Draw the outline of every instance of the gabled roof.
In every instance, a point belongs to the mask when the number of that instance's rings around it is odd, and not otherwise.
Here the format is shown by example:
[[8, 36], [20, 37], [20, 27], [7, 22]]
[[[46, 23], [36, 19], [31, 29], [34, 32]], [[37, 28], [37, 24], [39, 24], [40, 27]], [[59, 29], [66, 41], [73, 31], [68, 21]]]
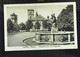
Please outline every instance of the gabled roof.
[[49, 20], [43, 17], [43, 16], [39, 14], [38, 16], [37, 16], [33, 19], [31, 20]]

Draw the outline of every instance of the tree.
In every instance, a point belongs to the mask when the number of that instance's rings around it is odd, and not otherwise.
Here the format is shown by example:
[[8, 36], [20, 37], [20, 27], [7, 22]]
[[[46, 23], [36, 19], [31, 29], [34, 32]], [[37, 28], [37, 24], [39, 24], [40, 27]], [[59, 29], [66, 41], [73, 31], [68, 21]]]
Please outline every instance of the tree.
[[31, 20], [28, 20], [26, 23], [26, 30], [28, 31], [32, 28], [33, 24]]
[[40, 29], [40, 24], [37, 20], [35, 24], [35, 29]]
[[12, 21], [10, 20], [12, 19], [8, 19], [7, 22], [7, 30], [9, 33], [11, 33], [9, 32], [14, 30], [14, 25]]
[[43, 28], [47, 29], [47, 21], [43, 21], [43, 22], [42, 25], [43, 23]]
[[25, 30], [25, 26], [26, 27], [24, 23], [23, 22], [19, 24], [21, 30]]
[[14, 23], [14, 31], [18, 31], [17, 32], [20, 30], [20, 26], [18, 24]]
[[60, 30], [62, 30], [65, 31], [63, 30], [68, 31], [74, 31], [74, 23], [73, 18], [74, 20], [73, 15], [73, 5], [68, 5], [65, 10], [64, 8], [62, 11], [59, 15], [57, 19], [57, 23], [59, 31]]
[[47, 19], [49, 19], [49, 16], [47, 16]]
[[51, 23], [47, 23], [47, 27], [50, 32], [51, 30], [52, 24]]

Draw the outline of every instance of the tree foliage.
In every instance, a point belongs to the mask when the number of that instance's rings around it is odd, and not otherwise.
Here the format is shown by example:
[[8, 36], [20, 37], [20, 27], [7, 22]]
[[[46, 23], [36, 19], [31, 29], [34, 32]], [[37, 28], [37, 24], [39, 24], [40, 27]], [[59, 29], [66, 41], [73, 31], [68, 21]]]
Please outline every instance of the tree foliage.
[[58, 17], [57, 22], [59, 30], [72, 31], [74, 30], [74, 26], [73, 23], [74, 25], [73, 18], [73, 5], [68, 5], [65, 10], [64, 8]]
[[10, 18], [9, 20], [8, 18], [7, 23], [7, 29], [8, 33], [15, 31], [17, 31], [15, 32], [19, 31], [20, 28], [18, 24], [17, 23], [13, 23]]
[[20, 30], [20, 26], [18, 24], [14, 23], [14, 31], [18, 32]]
[[43, 22], [42, 25], [43, 23], [43, 28], [47, 29], [47, 21], [43, 21]]
[[9, 33], [11, 33], [9, 32], [14, 30], [14, 25], [12, 21], [10, 20], [12, 19], [8, 19], [7, 22], [7, 30]]
[[52, 24], [51, 23], [47, 23], [47, 27], [50, 32], [51, 30]]
[[40, 24], [37, 20], [35, 24], [35, 29], [40, 29]]
[[26, 30], [28, 31], [32, 28], [33, 24], [31, 20], [28, 20], [26, 23]]
[[25, 30], [26, 27], [24, 23], [23, 22], [19, 24], [20, 28], [20, 30]]

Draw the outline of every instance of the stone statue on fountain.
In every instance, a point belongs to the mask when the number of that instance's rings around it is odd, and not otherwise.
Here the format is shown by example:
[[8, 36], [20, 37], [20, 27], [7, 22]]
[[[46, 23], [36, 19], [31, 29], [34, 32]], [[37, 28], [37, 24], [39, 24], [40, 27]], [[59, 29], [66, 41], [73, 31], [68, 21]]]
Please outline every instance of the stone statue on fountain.
[[56, 22], [56, 19], [55, 14], [52, 14], [51, 16], [52, 22], [51, 33], [59, 31], [58, 30]]

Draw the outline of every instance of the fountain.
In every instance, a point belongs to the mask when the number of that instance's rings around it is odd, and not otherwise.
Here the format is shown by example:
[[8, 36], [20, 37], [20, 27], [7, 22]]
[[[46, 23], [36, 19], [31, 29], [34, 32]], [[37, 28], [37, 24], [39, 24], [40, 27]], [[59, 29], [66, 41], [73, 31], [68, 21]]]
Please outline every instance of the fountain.
[[47, 32], [46, 31], [44, 32], [45, 31], [41, 32], [37, 32], [35, 33], [35, 37], [30, 39], [34, 39], [30, 42], [32, 43], [35, 42], [35, 44], [43, 44], [41, 43], [46, 44], [67, 44], [74, 43], [74, 39], [72, 42], [71, 39], [71, 38], [75, 38], [71, 36], [75, 34], [74, 33], [73, 31], [58, 31], [58, 28], [56, 22], [55, 14], [53, 14], [51, 20], [50, 20], [52, 24], [51, 31]]
[[63, 31], [58, 31], [58, 30], [56, 22], [55, 14], [53, 14], [52, 17], [52, 24], [51, 31], [49, 33], [43, 32], [39, 32], [35, 33], [35, 37], [36, 35], [35, 39], [36, 43], [48, 43], [53, 44], [51, 43], [58, 44], [71, 43], [71, 39], [70, 41], [71, 37], [72, 36], [70, 35], [75, 33], [72, 31], [65, 31], [67, 32]]

